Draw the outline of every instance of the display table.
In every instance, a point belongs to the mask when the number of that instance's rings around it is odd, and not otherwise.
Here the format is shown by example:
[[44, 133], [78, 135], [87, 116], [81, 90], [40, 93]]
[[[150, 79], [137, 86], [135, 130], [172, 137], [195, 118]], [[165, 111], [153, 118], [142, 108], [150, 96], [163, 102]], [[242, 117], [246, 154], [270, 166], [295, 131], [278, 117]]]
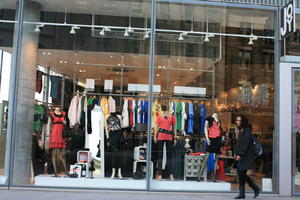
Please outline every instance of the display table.
[[[185, 155], [184, 168], [184, 179], [186, 182], [186, 178], [189, 177], [198, 177], [199, 171], [200, 173], [200, 168], [202, 165], [205, 159], [205, 155], [207, 154], [201, 154], [203, 155], [195, 156], [189, 155]], [[204, 177], [205, 183], [207, 180], [207, 167], [205, 167], [202, 177]]]

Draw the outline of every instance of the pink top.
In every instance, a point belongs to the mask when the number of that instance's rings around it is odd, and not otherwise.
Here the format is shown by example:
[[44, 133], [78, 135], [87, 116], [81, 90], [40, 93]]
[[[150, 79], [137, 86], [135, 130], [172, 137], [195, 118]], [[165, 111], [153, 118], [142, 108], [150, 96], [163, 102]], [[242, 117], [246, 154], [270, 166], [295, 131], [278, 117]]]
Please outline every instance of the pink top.
[[116, 107], [115, 100], [110, 96], [108, 99], [109, 108], [109, 112], [112, 113], [116, 112]]
[[209, 127], [209, 138], [215, 138], [220, 136], [221, 134], [220, 127], [220, 123], [219, 123], [215, 121], [213, 121], [213, 123], [212, 127]]

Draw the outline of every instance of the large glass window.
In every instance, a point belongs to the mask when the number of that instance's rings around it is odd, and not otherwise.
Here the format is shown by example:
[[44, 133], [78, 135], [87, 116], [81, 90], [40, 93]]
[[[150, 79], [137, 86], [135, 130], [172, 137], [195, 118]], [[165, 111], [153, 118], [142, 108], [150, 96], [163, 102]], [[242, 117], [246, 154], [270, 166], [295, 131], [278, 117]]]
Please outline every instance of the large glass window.
[[9, 169], [10, 147], [11, 135], [8, 134], [7, 130], [8, 114], [9, 96], [9, 92], [13, 92], [10, 87], [11, 68], [12, 60], [16, 58], [13, 53], [14, 51], [14, 42], [15, 20], [16, 8], [17, 2], [13, 0], [5, 0], [0, 2], [0, 11], [1, 15], [0, 20], [0, 185], [4, 184], [8, 184], [9, 173]]
[[[155, 96], [153, 106], [153, 118], [154, 122], [152, 148], [152, 161], [154, 165], [154, 176], [150, 183], [150, 188], [154, 190], [223, 191], [238, 190], [238, 181], [236, 165], [234, 154], [236, 145], [235, 118], [237, 114], [247, 115], [252, 126], [253, 135], [263, 144], [264, 154], [256, 160], [258, 166], [249, 173], [254, 180], [262, 187], [263, 191], [274, 191], [272, 187], [273, 169], [273, 146], [274, 124], [275, 119], [274, 108], [274, 12], [247, 9], [247, 16], [244, 9], [225, 7], [202, 6], [187, 4], [157, 2], [156, 50], [154, 72], [154, 84], [161, 86], [161, 92]], [[217, 140], [211, 127], [216, 121], [216, 114], [220, 125]], [[210, 145], [206, 142], [210, 139]]]
[[[151, 0], [139, 1], [66, 1], [62, 6], [61, 1], [43, 1], [25, 1], [21, 56], [17, 114], [16, 119], [15, 166], [13, 172], [13, 184], [56, 187], [74, 187], [128, 189], [146, 189], [146, 173], [147, 133], [148, 93], [149, 53], [151, 5]], [[19, 166], [24, 168], [21, 172]]]

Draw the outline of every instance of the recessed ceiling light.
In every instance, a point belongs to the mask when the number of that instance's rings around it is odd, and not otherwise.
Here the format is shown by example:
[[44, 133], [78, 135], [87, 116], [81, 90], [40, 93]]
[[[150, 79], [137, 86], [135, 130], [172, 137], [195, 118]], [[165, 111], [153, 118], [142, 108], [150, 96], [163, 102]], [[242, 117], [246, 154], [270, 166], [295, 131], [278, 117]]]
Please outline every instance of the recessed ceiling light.
[[177, 59], [177, 62], [180, 62], [180, 59]]
[[110, 57], [111, 58], [113, 58], [112, 54]]
[[194, 70], [194, 68], [190, 68], [190, 70]]
[[43, 56], [44, 55], [48, 54], [46, 52], [42, 52]]
[[59, 61], [62, 65], [63, 61], [62, 60]]
[[163, 66], [158, 66], [158, 68], [161, 68]]
[[46, 54], [50, 55], [53, 53], [49, 52]]
[[64, 61], [65, 64], [69, 62], [68, 61]]
[[161, 66], [165, 69], [167, 67], [165, 66]]
[[118, 64], [119, 67], [121, 64]]
[[177, 82], [174, 82], [174, 84], [177, 84]]
[[159, 77], [160, 75], [161, 74], [157, 74], [155, 75]]
[[80, 64], [81, 63], [77, 61], [76, 64]]

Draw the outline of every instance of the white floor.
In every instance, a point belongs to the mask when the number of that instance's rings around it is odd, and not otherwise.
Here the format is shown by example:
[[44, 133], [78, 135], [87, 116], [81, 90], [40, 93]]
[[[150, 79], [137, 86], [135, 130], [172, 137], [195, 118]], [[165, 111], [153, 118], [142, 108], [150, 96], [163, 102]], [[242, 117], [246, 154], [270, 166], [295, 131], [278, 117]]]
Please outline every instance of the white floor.
[[[67, 187], [85, 187], [90, 188], [113, 189], [135, 189], [146, 190], [146, 183], [145, 179], [141, 180], [137, 180], [129, 178], [120, 179], [102, 178], [96, 178], [92, 179], [84, 178], [63, 178], [51, 177], [51, 175], [40, 175], [35, 177], [35, 186], [44, 186]], [[231, 191], [231, 184], [224, 182], [207, 182], [185, 181], [181, 181], [183, 180], [177, 181], [160, 181], [154, 180], [150, 182], [150, 188], [153, 190], [185, 191], [183, 190], [192, 191]]]

